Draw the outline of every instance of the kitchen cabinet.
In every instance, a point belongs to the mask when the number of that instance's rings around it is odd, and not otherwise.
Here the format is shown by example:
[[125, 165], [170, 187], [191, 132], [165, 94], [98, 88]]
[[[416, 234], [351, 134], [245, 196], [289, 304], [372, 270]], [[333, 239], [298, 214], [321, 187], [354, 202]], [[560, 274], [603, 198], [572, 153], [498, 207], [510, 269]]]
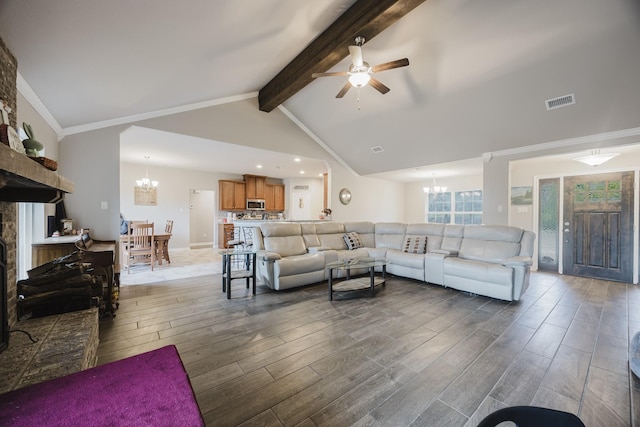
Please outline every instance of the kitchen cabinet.
[[285, 195], [285, 186], [280, 184], [265, 184], [265, 209], [268, 211], [280, 211], [280, 212], [285, 210], [285, 201], [284, 203]]
[[265, 199], [265, 185], [266, 177], [262, 176], [250, 175], [244, 175], [244, 178], [246, 186], [246, 199]]
[[244, 182], [223, 180], [219, 180], [219, 210], [221, 211], [246, 210], [246, 185]]
[[285, 186], [283, 185], [274, 185], [274, 196], [275, 210], [278, 211], [284, 211], [285, 209]]

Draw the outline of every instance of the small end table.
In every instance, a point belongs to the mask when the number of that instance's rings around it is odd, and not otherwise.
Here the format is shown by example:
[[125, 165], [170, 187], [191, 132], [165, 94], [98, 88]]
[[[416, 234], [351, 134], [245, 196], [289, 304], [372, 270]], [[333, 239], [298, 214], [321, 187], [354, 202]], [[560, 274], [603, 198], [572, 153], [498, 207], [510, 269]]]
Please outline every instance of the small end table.
[[[249, 290], [249, 279], [252, 279], [253, 283], [253, 295], [256, 295], [256, 252], [252, 250], [247, 250], [241, 249], [232, 248], [219, 251], [222, 256], [223, 267], [222, 280], [222, 291], [227, 293], [227, 299], [231, 299], [231, 280], [244, 278], [246, 281], [246, 286]], [[232, 256], [244, 256], [245, 270], [231, 270]]]

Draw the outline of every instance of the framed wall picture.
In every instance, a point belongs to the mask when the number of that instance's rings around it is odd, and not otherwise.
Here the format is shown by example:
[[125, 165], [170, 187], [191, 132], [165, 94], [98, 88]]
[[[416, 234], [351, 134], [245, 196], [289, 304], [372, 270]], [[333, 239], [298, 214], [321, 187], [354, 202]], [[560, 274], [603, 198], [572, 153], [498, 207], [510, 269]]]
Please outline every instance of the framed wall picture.
[[136, 186], [134, 189], [134, 205], [148, 205], [153, 206], [157, 205], [157, 188], [153, 188], [146, 190]]
[[531, 186], [523, 186], [521, 187], [511, 187], [511, 205], [533, 205], [533, 195]]

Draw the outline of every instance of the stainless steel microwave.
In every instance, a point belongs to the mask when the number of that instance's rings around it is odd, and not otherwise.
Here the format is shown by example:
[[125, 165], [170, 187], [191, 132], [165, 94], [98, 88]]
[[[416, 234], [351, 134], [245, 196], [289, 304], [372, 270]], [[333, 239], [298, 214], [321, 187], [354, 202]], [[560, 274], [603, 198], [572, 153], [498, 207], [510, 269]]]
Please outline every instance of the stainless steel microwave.
[[263, 199], [247, 199], [246, 208], [248, 210], [264, 210], [266, 209], [265, 204], [265, 200]]

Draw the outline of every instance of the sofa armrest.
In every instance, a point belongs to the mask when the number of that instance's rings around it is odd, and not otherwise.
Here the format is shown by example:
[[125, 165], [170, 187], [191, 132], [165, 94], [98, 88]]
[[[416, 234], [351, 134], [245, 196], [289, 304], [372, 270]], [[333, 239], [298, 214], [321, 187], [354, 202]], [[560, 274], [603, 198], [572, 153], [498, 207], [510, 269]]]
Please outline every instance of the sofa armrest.
[[278, 253], [266, 251], [258, 251], [257, 255], [258, 259], [261, 259], [265, 261], [269, 261], [272, 262], [278, 260], [282, 258]]
[[506, 259], [502, 261], [502, 265], [509, 267], [528, 267], [532, 265], [532, 261], [531, 257], [527, 256], [515, 256]]
[[308, 248], [308, 253], [315, 253], [330, 250], [331, 248], [324, 246], [314, 246]]
[[436, 249], [435, 249], [431, 251], [430, 252], [447, 256], [456, 256], [458, 255], [458, 251], [454, 250]]

